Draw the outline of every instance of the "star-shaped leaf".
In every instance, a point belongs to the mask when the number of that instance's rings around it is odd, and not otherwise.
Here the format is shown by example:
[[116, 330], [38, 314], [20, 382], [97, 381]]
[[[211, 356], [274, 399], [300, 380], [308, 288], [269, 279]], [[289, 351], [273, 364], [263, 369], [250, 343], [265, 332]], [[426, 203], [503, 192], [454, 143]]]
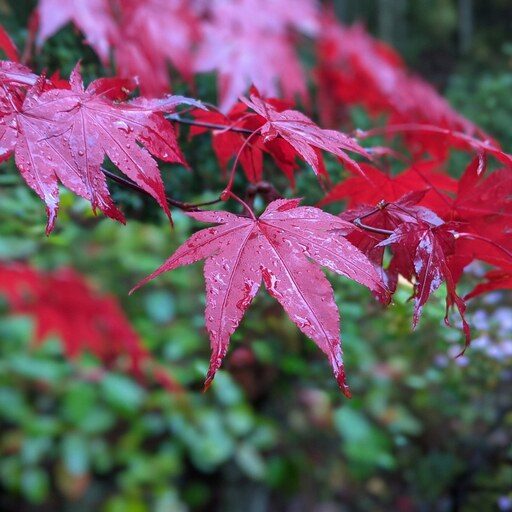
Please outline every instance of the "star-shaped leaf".
[[350, 394], [345, 378], [340, 341], [339, 315], [334, 299], [332, 289], [323, 272], [309, 260], [365, 285], [382, 298], [387, 298], [387, 291], [374, 268], [365, 255], [342, 236], [353, 228], [349, 223], [313, 207], [298, 207], [299, 200], [278, 200], [271, 203], [258, 219], [238, 216], [230, 213], [218, 211], [188, 213], [198, 221], [220, 224], [195, 233], [155, 272], [140, 283], [138, 287], [164, 272], [205, 259], [206, 303], [205, 318], [213, 353], [204, 387], [209, 386], [226, 353], [231, 335], [235, 331], [263, 281], [269, 294], [278, 300], [294, 323], [321, 348], [328, 357], [339, 386], [346, 395]]
[[325, 172], [319, 150], [323, 150], [333, 154], [347, 167], [363, 175], [363, 171], [356, 161], [347, 155], [346, 151], [350, 151], [371, 159], [370, 154], [352, 138], [338, 131], [322, 129], [301, 112], [294, 110], [277, 111], [272, 105], [255, 94], [250, 94], [250, 100], [243, 98], [240, 99], [267, 122], [259, 129], [265, 143], [273, 142], [277, 137], [282, 137], [293, 149], [296, 153], [310, 165], [319, 177]]
[[92, 83], [85, 90], [79, 72], [76, 67], [70, 76], [70, 88], [48, 88], [42, 78], [28, 91], [24, 100], [19, 95], [10, 97], [13, 109], [2, 118], [0, 156], [6, 158], [14, 149], [17, 167], [27, 182], [46, 203], [48, 216], [47, 233], [53, 229], [58, 209], [58, 180], [75, 193], [90, 201], [94, 209], [99, 208], [105, 215], [120, 221], [125, 219], [111, 199], [101, 167], [106, 155], [125, 174], [155, 199], [170, 218], [170, 214], [159, 169], [151, 154], [169, 162], [185, 163], [176, 141], [174, 129], [159, 112], [173, 110], [176, 105], [183, 102], [201, 106], [198, 102], [177, 96], [152, 100], [140, 99], [136, 101], [122, 103], [113, 101], [112, 97], [120, 94], [127, 81], [100, 79]]

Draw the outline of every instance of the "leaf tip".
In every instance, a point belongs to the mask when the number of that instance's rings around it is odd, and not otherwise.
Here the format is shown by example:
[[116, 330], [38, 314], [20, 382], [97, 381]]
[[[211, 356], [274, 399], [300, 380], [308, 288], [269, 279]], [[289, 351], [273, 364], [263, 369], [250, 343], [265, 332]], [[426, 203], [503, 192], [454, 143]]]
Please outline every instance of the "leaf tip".
[[130, 296], [139, 288], [146, 283], [149, 279], [149, 277], [146, 278], [137, 284], [132, 288], [129, 290], [128, 295]]
[[340, 349], [340, 353], [330, 358], [330, 361], [333, 372], [339, 387], [342, 392], [347, 398], [351, 399], [352, 395], [349, 387], [346, 381], [346, 375], [344, 369], [343, 361]]
[[46, 236], [49, 236], [53, 230], [54, 229], [58, 211], [58, 207], [49, 207], [49, 205], [46, 209], [47, 215], [47, 223], [45, 232]]
[[210, 389], [218, 367], [214, 368], [211, 362], [203, 387], [203, 393], [205, 393]]
[[338, 385], [342, 392], [348, 399], [352, 399], [352, 394], [348, 385], [346, 382], [345, 373], [341, 371], [341, 374], [337, 375], [336, 378]]

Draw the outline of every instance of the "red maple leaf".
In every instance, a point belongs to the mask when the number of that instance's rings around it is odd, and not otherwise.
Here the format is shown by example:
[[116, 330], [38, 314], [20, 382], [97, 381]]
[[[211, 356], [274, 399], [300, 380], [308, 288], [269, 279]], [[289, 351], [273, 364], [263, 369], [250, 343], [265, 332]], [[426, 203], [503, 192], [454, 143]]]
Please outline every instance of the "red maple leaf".
[[193, 61], [192, 49], [199, 36], [199, 21], [189, 0], [124, 0], [119, 3], [119, 21], [113, 45], [117, 73], [121, 76], [137, 76], [142, 94], [156, 96], [169, 91], [169, 73], [167, 63], [169, 62], [186, 78], [191, 78]]
[[330, 285], [321, 271], [307, 259], [313, 260], [329, 269], [363, 284], [382, 297], [387, 297], [387, 292], [373, 266], [364, 255], [341, 235], [351, 230], [352, 226], [339, 218], [312, 207], [298, 207], [299, 200], [278, 200], [271, 203], [258, 219], [243, 217], [220, 211], [188, 213], [197, 220], [221, 225], [201, 230], [193, 235], [155, 272], [138, 284], [136, 288], [162, 273], [206, 258], [204, 270], [207, 296], [205, 318], [213, 352], [205, 386], [209, 386], [226, 353], [231, 335], [236, 329], [263, 281], [270, 295], [276, 298], [299, 329], [313, 340], [328, 357], [340, 388], [349, 396], [343, 365], [339, 331], [339, 315]]
[[124, 173], [157, 200], [170, 218], [170, 214], [163, 185], [157, 164], [150, 153], [165, 161], [185, 163], [177, 144], [174, 128], [157, 112], [173, 110], [177, 104], [184, 102], [201, 106], [196, 102], [177, 96], [159, 100], [148, 100], [140, 99], [125, 103], [114, 102], [112, 98], [118, 96], [127, 82], [108, 79], [93, 81], [85, 91], [78, 69], [74, 68], [70, 80], [70, 89], [56, 88], [45, 90], [43, 78], [28, 91], [22, 103], [19, 97], [9, 114], [2, 119], [6, 130], [0, 158], [15, 150], [16, 164], [29, 186], [34, 189], [47, 205], [48, 220], [47, 233], [53, 229], [58, 209], [58, 180], [74, 192], [90, 201], [94, 209], [98, 208], [106, 215], [120, 221], [125, 221], [123, 215], [115, 206], [109, 194], [101, 166], [106, 155]]
[[348, 167], [364, 175], [363, 171], [356, 161], [349, 157], [345, 151], [350, 151], [371, 159], [371, 155], [352, 138], [338, 131], [322, 129], [309, 118], [297, 110], [287, 110], [279, 111], [271, 104], [261, 98], [256, 94], [250, 94], [250, 100], [243, 98], [240, 99], [266, 121], [259, 130], [265, 144], [273, 142], [279, 137], [289, 144], [293, 150], [297, 154], [311, 166], [317, 176], [327, 176], [324, 168], [320, 150], [330, 152]]
[[0, 24], [0, 50], [2, 50], [10, 61], [18, 62], [19, 59], [18, 50], [16, 46], [4, 28]]
[[512, 265], [512, 243], [510, 235], [510, 229], [512, 218], [512, 175], [509, 167], [498, 169], [485, 176], [485, 163], [482, 158], [476, 158], [468, 167], [459, 181], [455, 197], [446, 196], [444, 204], [440, 204], [439, 213], [444, 219], [458, 222], [460, 226], [460, 233], [456, 243], [456, 252], [466, 259], [468, 263], [474, 259], [479, 259], [500, 267]]
[[315, 34], [317, 26], [315, 1], [310, 0], [238, 0], [234, 3], [216, 0], [209, 3], [209, 21], [203, 23], [201, 42], [195, 65], [195, 71], [200, 72], [217, 71], [219, 87], [219, 102], [221, 110], [228, 111], [241, 95], [253, 84], [266, 96], [274, 97], [279, 96], [278, 83], [281, 87], [285, 98], [294, 100], [295, 94], [307, 99], [307, 89], [302, 69], [293, 44], [291, 28], [310, 34]]
[[480, 283], [468, 294], [464, 298], [467, 300], [483, 293], [489, 293], [487, 292], [503, 289], [512, 289], [512, 266], [507, 270], [497, 270], [488, 272], [485, 276], [486, 282]]
[[117, 30], [113, 15], [111, 2], [107, 0], [56, 0], [40, 0], [38, 5], [39, 29], [37, 44], [42, 45], [49, 38], [69, 22], [73, 22], [84, 35], [88, 44], [93, 48], [104, 63], [109, 64], [111, 42], [115, 39]]
[[23, 101], [27, 87], [33, 86], [38, 79], [37, 75], [33, 74], [30, 69], [16, 62], [6, 61], [0, 60], [0, 162], [10, 157], [13, 145], [15, 143], [13, 138], [15, 133], [7, 121], [9, 116], [14, 112], [19, 109]]
[[365, 173], [365, 177], [360, 175], [352, 176], [333, 187], [318, 206], [341, 200], [348, 201], [347, 208], [354, 208], [361, 204], [374, 205], [381, 201], [394, 202], [410, 192], [415, 191], [425, 190], [426, 194], [422, 197], [422, 204], [430, 204], [436, 201], [436, 196], [440, 193], [451, 192], [456, 190], [456, 180], [444, 173], [439, 171], [438, 163], [431, 161], [425, 161], [413, 165], [405, 171], [395, 176], [386, 173], [368, 164], [359, 164]]
[[38, 78], [30, 69], [23, 65], [16, 62], [0, 60], [0, 98], [9, 99], [11, 93], [12, 95], [15, 88], [22, 87], [33, 86], [36, 82]]
[[[198, 124], [191, 126], [191, 136], [198, 135], [209, 131], [207, 127], [200, 125], [203, 123], [225, 127], [225, 128], [211, 130], [212, 140], [212, 146], [223, 173], [227, 171], [229, 162], [240, 153], [239, 160], [248, 180], [252, 182], [262, 181], [263, 161], [262, 148], [258, 137], [252, 137], [248, 143], [246, 136], [250, 135], [260, 127], [262, 123], [256, 114], [248, 112], [246, 104], [239, 102], [225, 115], [219, 111], [207, 110], [195, 110], [191, 113]], [[247, 131], [247, 133], [240, 133], [230, 128], [239, 128]]]
[[[154, 361], [124, 313], [116, 298], [110, 295], [102, 295], [92, 288], [82, 276], [72, 269], [63, 268], [50, 272], [42, 271], [24, 264], [0, 264], [0, 294], [6, 297], [11, 313], [32, 316], [35, 324], [34, 340], [36, 344], [42, 343], [52, 336], [58, 336], [63, 345], [66, 356], [73, 358], [90, 351], [108, 367], [117, 364], [130, 372], [137, 378], [144, 378], [145, 370], [149, 371], [155, 380], [171, 391], [176, 391], [180, 389], [179, 385], [166, 370]], [[127, 361], [128, 367], [122, 364]]]
[[[476, 136], [438, 126], [427, 124], [408, 123], [395, 125], [389, 123], [382, 129], [377, 129], [377, 132], [385, 133], [386, 135], [399, 134], [403, 134], [405, 138], [412, 150], [414, 158], [418, 158], [427, 153], [440, 161], [446, 160], [449, 153], [449, 149], [457, 149], [474, 153], [478, 156], [482, 156], [491, 155], [502, 163], [508, 166], [512, 166], [512, 156], [506, 153], [502, 150], [497, 142], [488, 136], [485, 138], [477, 138]], [[366, 132], [359, 132], [359, 137], [362, 138], [373, 135], [373, 130]]]
[[[259, 183], [263, 178], [263, 157], [265, 153], [271, 156], [277, 166], [286, 176], [294, 188], [294, 173], [297, 168], [295, 150], [281, 137], [265, 142], [259, 133], [259, 129], [267, 122], [259, 115], [249, 111], [245, 103], [239, 102], [225, 115], [218, 111], [195, 110], [191, 113], [199, 123], [199, 126], [192, 126], [190, 134], [195, 135], [203, 133], [208, 130], [201, 123], [211, 124], [226, 127], [212, 130], [212, 146], [222, 170], [225, 174], [232, 159], [238, 156], [240, 164], [248, 180], [253, 183]], [[289, 108], [289, 102], [273, 99], [265, 100], [279, 111]], [[321, 173], [325, 174], [322, 167]]]
[[487, 233], [499, 219], [510, 226], [512, 219], [512, 174], [509, 168], [501, 168], [485, 176], [483, 170], [484, 164], [481, 164], [479, 159], [475, 159], [468, 167], [458, 183], [457, 193], [444, 214], [451, 218], [477, 225], [481, 223], [485, 224]]
[[419, 190], [406, 194], [394, 202], [381, 201], [376, 205], [360, 204], [353, 208], [347, 210], [339, 215], [342, 219], [350, 222], [354, 227], [352, 232], [347, 235], [347, 239], [364, 253], [374, 264], [392, 293], [395, 291], [397, 283], [397, 273], [395, 269], [383, 269], [384, 247], [381, 243], [395, 230], [403, 224], [417, 225], [418, 221], [425, 222], [433, 226], [441, 225], [443, 221], [430, 209], [419, 205], [427, 194], [427, 190]]
[[94, 0], [85, 2], [81, 0], [40, 0], [38, 7], [40, 23], [37, 43], [41, 44], [70, 21], [85, 35], [86, 41], [96, 52], [104, 64], [108, 65], [112, 49], [117, 71], [120, 76], [138, 77], [142, 93], [155, 96], [169, 91], [169, 76], [167, 65], [168, 60], [185, 76], [190, 76], [192, 69], [192, 47], [198, 36], [198, 21], [188, 0], [146, 0], [142, 2], [135, 0]]
[[51, 335], [57, 335], [61, 338], [68, 356], [74, 357], [88, 349], [105, 362], [110, 363], [119, 356], [128, 355], [132, 369], [140, 369], [140, 364], [148, 355], [137, 334], [132, 328], [117, 302], [112, 296], [101, 296], [92, 290], [82, 277], [73, 270], [66, 268], [53, 272], [43, 272], [23, 264], [0, 265], [0, 293], [5, 294], [13, 313], [29, 314], [34, 317], [36, 326], [35, 333], [35, 343], [41, 343]]
[[435, 290], [444, 282], [446, 283], [446, 313], [445, 320], [448, 324], [448, 313], [451, 306], [456, 306], [461, 317], [467, 345], [470, 339], [470, 330], [464, 316], [466, 306], [462, 298], [457, 295], [455, 287], [456, 283], [450, 267], [450, 257], [454, 255], [455, 237], [452, 225], [444, 223], [435, 226], [418, 218], [413, 222], [402, 222], [387, 239], [380, 242], [379, 246], [391, 246], [393, 253], [393, 258], [389, 267], [390, 272], [399, 273], [407, 279], [414, 282], [414, 304], [413, 327], [416, 327], [424, 305]]
[[[320, 93], [324, 107], [321, 117], [325, 119], [333, 119], [333, 111], [341, 105], [362, 104], [373, 114], [389, 113], [388, 124], [421, 123], [452, 131], [461, 132], [469, 136], [477, 136], [484, 140], [490, 138], [480, 128], [455, 111], [449, 104], [434, 88], [419, 77], [409, 73], [400, 55], [388, 45], [370, 36], [361, 24], [347, 27], [336, 21], [335, 17], [327, 14], [323, 17], [318, 44], [318, 54], [319, 62], [317, 74], [319, 79]], [[425, 144], [424, 134], [410, 134], [408, 141], [413, 145], [418, 142]]]

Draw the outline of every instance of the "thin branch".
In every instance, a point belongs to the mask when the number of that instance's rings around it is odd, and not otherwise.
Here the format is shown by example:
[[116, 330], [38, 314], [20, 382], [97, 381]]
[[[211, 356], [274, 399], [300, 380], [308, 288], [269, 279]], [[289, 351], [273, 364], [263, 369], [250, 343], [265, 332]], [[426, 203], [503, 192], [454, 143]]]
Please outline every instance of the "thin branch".
[[201, 121], [182, 117], [178, 114], [169, 114], [165, 116], [168, 120], [188, 125], [202, 127], [214, 130], [227, 131], [231, 131], [239, 133], [250, 134], [254, 133], [254, 131], [249, 129], [238, 127], [234, 125], [224, 125], [212, 123], [205, 122]]
[[352, 221], [354, 225], [355, 225], [360, 228], [365, 230], [368, 231], [389, 236], [393, 234], [393, 231], [375, 227], [371, 226], [368, 225], [361, 222], [360, 218], [357, 218]]
[[[137, 184], [128, 179], [118, 175], [104, 168], [101, 168], [102, 172], [109, 178], [119, 184], [134, 191], [152, 197], [149, 193]], [[200, 203], [190, 203], [178, 201], [167, 196], [166, 197], [168, 204], [184, 211], [198, 211], [200, 207], [212, 205], [222, 201], [220, 197], [214, 200]]]
[[234, 177], [237, 165], [245, 148], [248, 146], [252, 138], [260, 133], [261, 127], [254, 131], [247, 137], [238, 151], [232, 166], [231, 170], [228, 184], [226, 188], [221, 195], [221, 199], [226, 194], [231, 191], [232, 187], [233, 187]]
[[366, 224], [362, 222], [362, 220], [381, 211], [387, 207], [391, 203], [385, 202], [387, 201], [381, 200], [374, 209], [359, 217], [353, 220], [352, 223], [358, 227], [364, 230], [388, 236], [393, 235], [393, 231], [385, 229], [374, 227]]

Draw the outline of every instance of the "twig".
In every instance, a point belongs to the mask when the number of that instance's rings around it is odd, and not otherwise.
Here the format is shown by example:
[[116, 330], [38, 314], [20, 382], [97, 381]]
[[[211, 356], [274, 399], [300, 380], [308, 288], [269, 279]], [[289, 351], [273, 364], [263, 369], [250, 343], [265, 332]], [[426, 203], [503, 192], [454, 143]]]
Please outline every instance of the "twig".
[[358, 227], [367, 231], [368, 231], [389, 236], [393, 234], [393, 231], [385, 229], [374, 227], [363, 223], [362, 220], [386, 208], [390, 204], [382, 199], [377, 205], [374, 209], [359, 217], [353, 220], [352, 223]]
[[393, 234], [393, 231], [375, 227], [371, 226], [368, 225], [361, 222], [360, 218], [357, 218], [352, 221], [354, 225], [355, 225], [360, 228], [365, 230], [368, 231], [389, 236]]
[[[125, 187], [148, 196], [151, 196], [151, 194], [135, 183], [128, 179], [118, 175], [104, 168], [101, 168], [102, 172], [109, 178], [121, 185]], [[200, 207], [212, 205], [222, 201], [220, 197], [214, 200], [200, 203], [190, 203], [178, 201], [167, 196], [166, 197], [168, 204], [184, 211], [198, 211]]]
[[227, 131], [231, 131], [239, 133], [251, 134], [255, 131], [245, 128], [238, 127], [234, 125], [224, 125], [212, 123], [205, 122], [201, 121], [182, 117], [178, 114], [169, 114], [165, 116], [168, 120], [176, 122], [183, 124], [195, 126], [202, 127], [214, 130]]

